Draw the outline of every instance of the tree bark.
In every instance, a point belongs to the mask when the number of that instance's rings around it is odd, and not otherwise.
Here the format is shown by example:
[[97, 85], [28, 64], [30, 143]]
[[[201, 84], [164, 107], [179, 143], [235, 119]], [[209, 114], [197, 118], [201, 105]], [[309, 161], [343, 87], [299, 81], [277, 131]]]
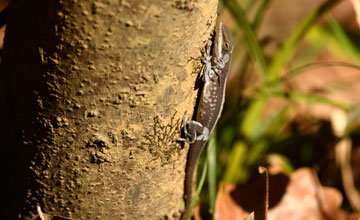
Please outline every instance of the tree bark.
[[12, 2], [10, 11], [0, 72], [1, 88], [0, 92], [1, 154], [4, 158], [1, 162], [1, 176], [6, 177], [1, 188], [0, 219], [35, 219], [38, 215], [36, 208], [40, 207], [44, 213], [75, 219], [178, 219], [182, 210], [183, 185], [187, 151], [174, 141], [180, 134], [181, 117], [186, 110], [191, 115], [197, 95], [194, 85], [201, 67], [201, 50], [209, 40], [216, 21], [217, 0], [117, 0], [91, 1], [67, 0], [59, 1], [39, 0]]

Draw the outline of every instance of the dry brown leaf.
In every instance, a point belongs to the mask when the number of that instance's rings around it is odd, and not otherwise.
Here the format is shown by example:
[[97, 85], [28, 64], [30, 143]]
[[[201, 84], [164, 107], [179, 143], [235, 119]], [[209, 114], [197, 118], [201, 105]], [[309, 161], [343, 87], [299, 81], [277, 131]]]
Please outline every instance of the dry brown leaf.
[[240, 206], [238, 205], [231, 195], [231, 192], [235, 191], [236, 189], [235, 185], [224, 183], [220, 183], [220, 185], [217, 197], [214, 218], [216, 220], [242, 220], [248, 216], [249, 212], [245, 210]]
[[[309, 168], [301, 168], [291, 175], [290, 179], [283, 175], [279, 174], [270, 176], [270, 199], [269, 220], [276, 220], [286, 219], [297, 220], [330, 220], [328, 219], [344, 220], [348, 219], [349, 214], [340, 209], [342, 201], [342, 195], [337, 189], [329, 187], [324, 187], [319, 184], [317, 178]], [[215, 210], [215, 219], [220, 220], [241, 220], [247, 217], [252, 210], [255, 210], [255, 218], [256, 216], [256, 206], [263, 206], [263, 201], [259, 201], [259, 194], [263, 193], [260, 185], [264, 183], [263, 181], [253, 181], [251, 184], [244, 187], [237, 187], [231, 184], [221, 183]]]
[[244, 219], [245, 220], [254, 220], [255, 216], [254, 217], [254, 212], [252, 212], [249, 216]]
[[324, 187], [318, 184], [312, 171], [308, 168], [302, 168], [295, 172], [290, 178], [290, 180], [284, 195], [279, 203], [274, 208], [269, 210], [269, 218], [272, 219], [314, 220], [337, 219], [337, 220], [346, 219], [346, 215], [340, 208], [342, 201], [342, 196], [340, 192], [334, 188]]
[[267, 195], [266, 192], [267, 186], [266, 181], [267, 171], [266, 176], [260, 175], [256, 180], [251, 183], [251, 187], [237, 188], [231, 184], [221, 183], [216, 203], [216, 208], [214, 218], [223, 220], [230, 219], [238, 220], [249, 219], [253, 218], [249, 214], [254, 211], [254, 220], [261, 220], [266, 219], [267, 208], [267, 203], [265, 203]]

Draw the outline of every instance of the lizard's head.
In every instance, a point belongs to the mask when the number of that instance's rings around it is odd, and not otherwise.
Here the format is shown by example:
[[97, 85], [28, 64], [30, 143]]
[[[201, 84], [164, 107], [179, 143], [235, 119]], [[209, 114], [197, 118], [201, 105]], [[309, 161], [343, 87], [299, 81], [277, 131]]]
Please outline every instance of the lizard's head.
[[218, 41], [217, 43], [218, 47], [216, 52], [218, 53], [216, 54], [228, 54], [232, 53], [233, 47], [233, 39], [231, 35], [227, 29], [223, 22], [221, 22], [219, 26], [219, 35], [217, 39]]

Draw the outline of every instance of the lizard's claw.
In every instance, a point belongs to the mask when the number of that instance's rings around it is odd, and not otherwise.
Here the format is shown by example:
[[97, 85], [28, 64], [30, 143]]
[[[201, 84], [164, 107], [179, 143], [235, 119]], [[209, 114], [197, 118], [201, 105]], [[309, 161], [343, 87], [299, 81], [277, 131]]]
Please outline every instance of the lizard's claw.
[[177, 138], [176, 141], [182, 142], [186, 142], [189, 144], [191, 144], [195, 142], [196, 141], [204, 141], [208, 140], [209, 134], [209, 129], [205, 127], [200, 123], [196, 121], [192, 120], [187, 120], [187, 116], [185, 111], [183, 118], [183, 126], [184, 138]]
[[188, 124], [187, 116], [187, 112], [185, 112], [183, 116], [183, 129], [185, 138], [176, 138], [176, 141], [183, 142], [185, 142], [190, 143], [189, 134], [187, 130]]

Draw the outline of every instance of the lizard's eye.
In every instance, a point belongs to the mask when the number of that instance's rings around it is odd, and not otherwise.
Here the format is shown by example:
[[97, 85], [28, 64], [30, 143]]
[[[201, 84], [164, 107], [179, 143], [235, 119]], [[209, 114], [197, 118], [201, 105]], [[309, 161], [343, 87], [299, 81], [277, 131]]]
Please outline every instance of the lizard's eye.
[[228, 42], [225, 42], [224, 47], [225, 45], [225, 49], [229, 49], [229, 47], [230, 47]]

